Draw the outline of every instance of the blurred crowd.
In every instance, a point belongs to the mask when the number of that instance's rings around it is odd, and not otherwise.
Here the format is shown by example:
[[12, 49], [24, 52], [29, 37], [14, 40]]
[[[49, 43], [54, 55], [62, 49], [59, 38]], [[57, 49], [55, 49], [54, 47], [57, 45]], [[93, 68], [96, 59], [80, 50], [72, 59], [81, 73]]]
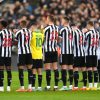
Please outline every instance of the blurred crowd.
[[[98, 22], [100, 22], [100, 0], [1, 0], [0, 5], [0, 19], [4, 18], [8, 20], [10, 28], [11, 27], [18, 27], [18, 23], [22, 20], [27, 20], [29, 27], [37, 21], [39, 21], [43, 23], [43, 16], [49, 13], [50, 14], [52, 14], [56, 16], [65, 15], [69, 17], [71, 22], [73, 22], [75, 23], [82, 28], [86, 26], [87, 21], [90, 20]], [[59, 24], [58, 22], [57, 24]]]

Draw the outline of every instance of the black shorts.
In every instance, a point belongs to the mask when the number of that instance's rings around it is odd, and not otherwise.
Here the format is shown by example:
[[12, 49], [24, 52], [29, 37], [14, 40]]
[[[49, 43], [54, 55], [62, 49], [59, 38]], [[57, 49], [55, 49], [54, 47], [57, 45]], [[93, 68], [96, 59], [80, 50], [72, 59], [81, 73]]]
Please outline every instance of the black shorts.
[[97, 67], [97, 56], [86, 56], [86, 67], [89, 67], [87, 68], [92, 67]]
[[58, 60], [58, 55], [57, 51], [53, 52], [45, 52], [44, 57], [44, 63], [51, 63], [59, 61]]
[[32, 63], [32, 57], [31, 53], [27, 54], [19, 54], [18, 59], [18, 66], [20, 66], [31, 65]]
[[85, 67], [86, 66], [85, 61], [85, 57], [74, 57], [74, 62], [73, 67]]
[[32, 59], [33, 65], [32, 69], [33, 68], [34, 69], [43, 68], [43, 60], [41, 59]]
[[11, 57], [0, 57], [0, 66], [11, 66]]
[[73, 54], [61, 54], [60, 59], [60, 64], [63, 65], [73, 65]]

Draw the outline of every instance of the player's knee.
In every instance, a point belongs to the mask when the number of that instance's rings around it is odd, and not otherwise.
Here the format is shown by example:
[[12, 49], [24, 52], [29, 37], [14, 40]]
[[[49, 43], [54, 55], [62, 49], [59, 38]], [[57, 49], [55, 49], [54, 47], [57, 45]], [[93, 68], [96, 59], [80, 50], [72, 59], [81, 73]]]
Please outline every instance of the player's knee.
[[27, 69], [32, 69], [32, 65], [27, 65]]
[[0, 70], [4, 70], [4, 66], [0, 66]]
[[24, 66], [18, 66], [18, 69], [24, 69]]
[[97, 67], [95, 67], [94, 66], [93, 71], [97, 71]]
[[11, 70], [11, 66], [7, 66], [6, 68], [7, 72], [9, 70]]

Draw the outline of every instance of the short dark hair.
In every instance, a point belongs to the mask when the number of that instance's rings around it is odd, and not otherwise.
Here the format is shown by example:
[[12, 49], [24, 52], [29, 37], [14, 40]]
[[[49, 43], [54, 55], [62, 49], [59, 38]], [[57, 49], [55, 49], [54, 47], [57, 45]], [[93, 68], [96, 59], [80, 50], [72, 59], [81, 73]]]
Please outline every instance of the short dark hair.
[[68, 22], [69, 22], [69, 18], [67, 16], [63, 16], [64, 19]]
[[77, 25], [75, 23], [71, 23], [70, 26], [72, 26], [72, 27]]
[[88, 21], [87, 25], [88, 24], [92, 26], [94, 26], [94, 25], [93, 21]]
[[23, 20], [19, 23], [22, 23], [25, 27], [27, 24], [28, 23], [24, 20]]
[[50, 20], [55, 23], [56, 19], [54, 15], [47, 15], [47, 18], [48, 16]]
[[1, 20], [0, 23], [2, 26], [6, 28], [8, 25], [7, 21], [3, 20]]

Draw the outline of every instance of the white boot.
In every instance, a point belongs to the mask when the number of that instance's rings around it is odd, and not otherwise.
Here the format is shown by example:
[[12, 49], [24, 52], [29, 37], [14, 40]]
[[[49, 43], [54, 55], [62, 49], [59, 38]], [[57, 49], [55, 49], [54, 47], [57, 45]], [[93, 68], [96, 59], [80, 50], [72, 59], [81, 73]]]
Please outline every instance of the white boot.
[[10, 92], [11, 90], [10, 86], [7, 86], [7, 92]]
[[4, 87], [2, 87], [4, 86], [0, 87], [0, 92], [4, 92]]

